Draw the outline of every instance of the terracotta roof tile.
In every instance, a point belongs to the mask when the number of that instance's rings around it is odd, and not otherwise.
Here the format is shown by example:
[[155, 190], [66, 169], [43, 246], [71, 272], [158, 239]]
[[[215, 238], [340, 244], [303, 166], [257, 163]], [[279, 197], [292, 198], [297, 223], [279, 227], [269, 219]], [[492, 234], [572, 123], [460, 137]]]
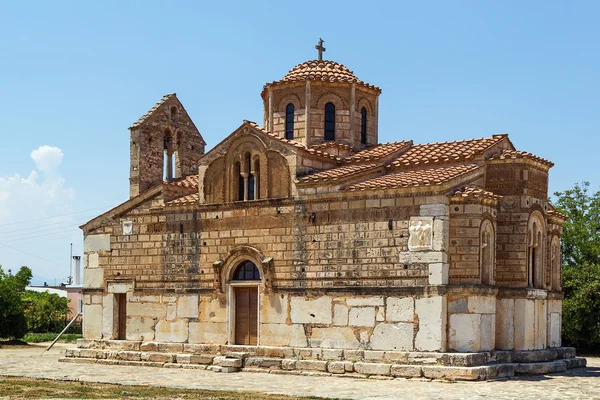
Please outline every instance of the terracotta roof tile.
[[453, 162], [468, 161], [473, 159], [504, 139], [508, 136], [506, 134], [492, 136], [488, 138], [474, 139], [459, 141], [422, 144], [415, 145], [395, 160], [390, 166], [401, 168], [403, 167], [424, 166]]
[[452, 179], [477, 169], [480, 166], [476, 164], [461, 165], [442, 167], [420, 170], [413, 170], [391, 173], [375, 178], [364, 181], [346, 188], [347, 191], [387, 189], [390, 188], [409, 187], [428, 186], [440, 185]]
[[199, 195], [198, 193], [194, 193], [189, 195], [183, 196], [166, 203], [166, 206], [191, 205], [192, 204], [198, 203], [199, 199]]
[[480, 188], [471, 186], [468, 186], [462, 189], [454, 191], [454, 196], [458, 197], [467, 198], [481, 198], [493, 200], [499, 200], [504, 196], [497, 195], [492, 192], [486, 191]]
[[343, 162], [349, 163], [356, 162], [377, 160], [381, 159], [408, 148], [412, 145], [412, 141], [402, 141], [398, 142], [385, 143], [367, 147], [345, 158]]
[[165, 182], [163, 183], [168, 184], [186, 188], [198, 188], [198, 175], [191, 175], [184, 178], [182, 178], [175, 180], [171, 182]]
[[548, 210], [547, 212], [549, 216], [555, 216], [563, 220], [567, 220], [569, 218], [567, 214], [562, 213], [555, 208], [550, 204], [548, 204]]
[[353, 83], [381, 91], [381, 89], [375, 86], [362, 81], [355, 76], [354, 73], [345, 66], [337, 62], [326, 60], [311, 60], [300, 64], [291, 69], [282, 79], [265, 84], [265, 88], [290, 82], [314, 81], [331, 82]]
[[356, 151], [356, 150], [353, 146], [346, 144], [333, 141], [329, 141], [327, 142], [326, 142], [314, 145], [308, 146], [308, 148], [317, 150], [318, 149], [333, 148], [337, 148], [345, 150], [348, 150], [352, 152]]
[[546, 159], [537, 156], [531, 153], [526, 152], [522, 151], [510, 150], [506, 149], [502, 153], [497, 155], [493, 155], [490, 159], [495, 160], [520, 159], [530, 159], [551, 167], [554, 166], [554, 163]]
[[350, 165], [319, 172], [299, 178], [296, 182], [299, 183], [327, 182], [343, 180], [346, 178], [352, 178], [352, 176], [377, 168], [378, 164], [358, 164], [356, 165]]
[[138, 127], [138, 126], [144, 122], [162, 105], [171, 98], [176, 95], [175, 93], [171, 93], [164, 96], [145, 114], [136, 121], [133, 124], [130, 128], [130, 129]]

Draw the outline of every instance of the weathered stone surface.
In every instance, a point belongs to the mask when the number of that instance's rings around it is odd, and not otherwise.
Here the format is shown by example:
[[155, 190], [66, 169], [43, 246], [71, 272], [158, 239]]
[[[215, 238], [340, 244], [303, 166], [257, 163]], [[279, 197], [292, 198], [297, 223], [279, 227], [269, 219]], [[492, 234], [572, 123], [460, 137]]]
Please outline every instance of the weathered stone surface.
[[133, 290], [133, 286], [131, 282], [109, 282], [107, 286], [107, 291], [110, 293], [115, 293], [113, 294], [122, 293], [126, 293]]
[[227, 335], [227, 323], [195, 322], [189, 322], [189, 343], [225, 344], [228, 340]]
[[422, 351], [444, 351], [446, 346], [446, 298], [442, 296], [437, 296], [433, 297], [415, 299], [415, 312], [418, 316], [419, 320], [419, 329], [415, 339], [415, 349]]
[[435, 379], [441, 379], [454, 381], [457, 380], [465, 380], [470, 381], [487, 379], [487, 367], [470, 367], [426, 366], [421, 367], [424, 378]]
[[327, 371], [327, 366], [328, 362], [326, 361], [308, 360], [298, 360], [295, 365], [296, 369], [302, 370], [319, 371], [323, 371], [323, 372]]
[[297, 361], [292, 359], [285, 359], [283, 360], [282, 361], [281, 368], [284, 370], [292, 370], [296, 369], [296, 365]]
[[285, 324], [288, 318], [288, 314], [289, 296], [286, 294], [263, 294], [263, 302], [261, 306], [261, 323], [272, 324]]
[[155, 337], [157, 341], [164, 342], [184, 342], [188, 341], [189, 332], [188, 331], [188, 320], [182, 319], [177, 321], [173, 322], [164, 321], [162, 320], [157, 323], [155, 330]]
[[347, 305], [353, 307], [376, 306], [384, 306], [384, 298], [380, 296], [377, 297], [366, 297], [347, 298], [346, 301]]
[[199, 303], [198, 295], [185, 295], [179, 297], [177, 301], [177, 317], [182, 318], [198, 318], [199, 314]]
[[97, 268], [93, 269], [85, 268], [84, 271], [83, 282], [84, 288], [102, 288], [103, 286], [104, 272], [104, 268]]
[[495, 339], [496, 348], [504, 350], [512, 350], [514, 347], [514, 340], [515, 332], [514, 332], [515, 304], [514, 299], [498, 299], [496, 308], [495, 329], [496, 341]]
[[297, 296], [293, 296], [291, 299], [291, 317], [292, 323], [301, 323], [328, 324], [332, 324], [332, 299], [328, 296], [322, 296], [312, 300], [308, 300], [303, 297]]
[[127, 307], [127, 316], [149, 317], [153, 318], [162, 319], [166, 319], [167, 309], [167, 304], [151, 303], [129, 303]]
[[467, 298], [465, 297], [463, 298], [462, 298], [451, 301], [448, 302], [448, 312], [452, 314], [462, 313], [466, 313], [468, 312], [467, 307]]
[[334, 327], [330, 328], [312, 328], [312, 335], [310, 339], [310, 345], [314, 347], [345, 349], [357, 349], [360, 347], [360, 343], [357, 339], [352, 328], [348, 327]]
[[260, 326], [261, 344], [268, 346], [282, 346], [303, 347], [307, 346], [307, 340], [303, 325], [299, 324], [293, 324], [289, 325], [285, 324], [261, 324]]
[[341, 349], [323, 349], [322, 352], [322, 356], [323, 360], [342, 360], [343, 358], [343, 350]]
[[536, 319], [535, 312], [535, 305], [534, 300], [526, 299], [515, 299], [514, 324], [514, 346], [515, 350], [531, 350], [535, 349], [535, 323]]
[[358, 373], [369, 375], [390, 375], [390, 372], [392, 364], [371, 363], [356, 362], [354, 365], [354, 370]]
[[156, 324], [156, 320], [154, 318], [146, 317], [129, 317], [127, 319], [126, 332], [127, 336], [127, 340], [135, 340], [150, 341], [154, 340], [154, 328]]
[[404, 365], [392, 365], [390, 372], [392, 376], [406, 378], [417, 378], [422, 376], [422, 371], [420, 366]]
[[496, 305], [496, 298], [491, 296], [486, 297], [484, 296], [468, 296], [468, 313], [489, 314], [494, 314]]
[[331, 373], [338, 374], [342, 374], [346, 372], [345, 366], [345, 362], [330, 362], [327, 366], [327, 371]]
[[414, 318], [414, 299], [411, 297], [400, 298], [392, 297], [388, 297], [387, 299], [386, 320], [393, 322], [413, 322]]
[[225, 303], [221, 303], [220, 299], [213, 299], [209, 297], [202, 297], [200, 301], [199, 310], [199, 321], [203, 322], [222, 323], [227, 323], [227, 308]]
[[348, 325], [348, 323], [349, 311], [347, 306], [343, 304], [334, 304], [333, 313], [333, 324], [336, 325], [340, 326], [344, 326]]
[[495, 348], [495, 314], [482, 314], [480, 322], [481, 326], [480, 341], [480, 351], [489, 351]]
[[85, 268], [91, 268], [89, 269], [98, 268], [99, 266], [99, 254], [97, 253], [89, 253], [91, 254], [86, 254], [84, 257], [87, 259], [87, 263]]
[[94, 234], [85, 236], [84, 241], [84, 253], [98, 252], [107, 251], [111, 251], [110, 234]]
[[412, 351], [413, 347], [414, 327], [413, 323], [401, 323], [387, 324], [381, 323], [376, 326], [370, 339], [370, 347], [375, 350], [397, 350]]
[[142, 352], [141, 355], [141, 360], [144, 361], [163, 363], [171, 363], [175, 361], [175, 356], [174, 354], [162, 353], [150, 353]]
[[102, 337], [105, 339], [113, 339], [117, 338], [118, 334], [118, 305], [115, 296], [111, 294], [103, 296], [102, 304], [103, 306], [102, 325]]
[[102, 314], [103, 310], [101, 305], [83, 305], [83, 334], [86, 339], [102, 339]]
[[372, 307], [361, 307], [357, 308], [352, 308], [349, 313], [349, 320], [348, 324], [351, 326], [357, 326], [370, 327], [374, 326], [375, 320], [375, 309]]
[[448, 345], [450, 350], [462, 352], [475, 352], [480, 351], [481, 345], [481, 314], [450, 314]]
[[[429, 272], [428, 283], [431, 285], [443, 285], [448, 284], [449, 274], [449, 263], [430, 263], [428, 267], [428, 274]], [[440, 250], [441, 245], [434, 239], [434, 250]]]
[[242, 365], [242, 359], [237, 358], [233, 358], [222, 356], [216, 356], [213, 360], [213, 364], [218, 366], [240, 368]]
[[561, 347], [561, 315], [557, 313], [552, 313], [549, 315], [548, 342], [548, 347]]
[[414, 251], [431, 250], [433, 245], [432, 241], [433, 239], [433, 217], [410, 217], [408, 249]]

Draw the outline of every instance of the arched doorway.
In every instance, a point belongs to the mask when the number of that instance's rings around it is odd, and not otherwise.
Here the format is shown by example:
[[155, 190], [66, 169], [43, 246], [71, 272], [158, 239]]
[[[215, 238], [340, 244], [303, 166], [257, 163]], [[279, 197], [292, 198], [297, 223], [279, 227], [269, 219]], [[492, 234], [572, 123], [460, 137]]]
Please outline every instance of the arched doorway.
[[260, 273], [256, 265], [252, 262], [247, 260], [240, 263], [236, 268], [229, 283], [233, 290], [233, 302], [235, 311], [234, 324], [234, 344], [241, 345], [258, 345], [258, 305], [259, 285], [261, 281]]

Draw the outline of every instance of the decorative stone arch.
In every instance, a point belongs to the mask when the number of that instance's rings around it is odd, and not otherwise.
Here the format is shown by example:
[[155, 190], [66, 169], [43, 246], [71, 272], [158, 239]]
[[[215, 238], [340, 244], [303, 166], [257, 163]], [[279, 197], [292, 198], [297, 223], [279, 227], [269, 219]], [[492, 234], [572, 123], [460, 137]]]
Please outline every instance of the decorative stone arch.
[[368, 113], [368, 115], [374, 115], [374, 108], [368, 98], [364, 97], [360, 97], [357, 102], [357, 107], [356, 111], [360, 113], [362, 107], [365, 107]]
[[550, 269], [550, 284], [551, 290], [556, 291], [562, 291], [562, 264], [561, 253], [560, 238], [556, 234], [552, 236], [550, 247]]
[[531, 213], [528, 221], [527, 230], [527, 287], [544, 288], [545, 262], [544, 252], [546, 241], [546, 223], [541, 211], [536, 210]]
[[325, 105], [330, 102], [334, 104], [336, 108], [336, 112], [339, 110], [346, 110], [349, 108], [346, 101], [340, 96], [336, 93], [327, 91], [318, 98], [316, 102], [316, 109], [320, 110], [324, 109]]
[[479, 262], [480, 264], [480, 277], [482, 285], [494, 285], [495, 281], [495, 249], [496, 245], [494, 224], [490, 218], [484, 218], [480, 226], [479, 238], [480, 242], [479, 252], [480, 258]]
[[291, 103], [295, 108], [295, 112], [304, 109], [304, 103], [301, 99], [297, 94], [290, 93], [286, 95], [281, 99], [276, 108], [277, 112], [281, 112], [285, 113], [287, 105]]
[[[244, 199], [248, 198], [249, 187], [251, 177], [254, 181], [254, 199], [266, 198], [266, 193], [264, 189], [267, 185], [264, 177], [260, 175], [253, 175], [255, 172], [255, 160], [259, 161], [260, 171], [267, 171], [266, 144], [256, 135], [244, 135], [230, 144], [226, 157], [225, 168], [226, 177], [228, 177], [225, 192], [225, 197], [226, 201], [240, 201], [241, 179], [243, 179], [244, 190], [248, 190], [244, 195]], [[259, 193], [256, 189], [259, 189]]]
[[202, 189], [204, 194], [204, 201], [207, 203], [220, 203], [225, 202], [225, 194], [226, 180], [223, 179], [223, 171], [226, 166], [225, 161], [225, 157], [221, 156], [216, 158], [209, 163], [204, 173]]

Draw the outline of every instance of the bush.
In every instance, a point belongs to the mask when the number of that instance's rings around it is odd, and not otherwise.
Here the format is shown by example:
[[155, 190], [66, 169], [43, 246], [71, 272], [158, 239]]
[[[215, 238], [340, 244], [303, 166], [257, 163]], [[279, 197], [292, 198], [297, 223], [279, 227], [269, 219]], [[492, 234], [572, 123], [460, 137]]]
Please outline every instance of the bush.
[[60, 332], [66, 325], [69, 312], [68, 301], [70, 300], [53, 293], [43, 292], [25, 291], [22, 296], [23, 301], [25, 318], [27, 322], [27, 326], [28, 332], [52, 332], [56, 331]]
[[[23, 341], [30, 343], [50, 342], [54, 340], [58, 336], [59, 332], [57, 333], [28, 333], [23, 337]], [[78, 339], [82, 338], [82, 334], [72, 334], [64, 333], [59, 340], [59, 342], [66, 342], [70, 343], [74, 342]]]
[[9, 269], [6, 274], [0, 265], [0, 338], [17, 339], [23, 337], [27, 331], [27, 325], [24, 314], [24, 309], [21, 296], [31, 279], [32, 275], [30, 268], [23, 266], [14, 276]]

